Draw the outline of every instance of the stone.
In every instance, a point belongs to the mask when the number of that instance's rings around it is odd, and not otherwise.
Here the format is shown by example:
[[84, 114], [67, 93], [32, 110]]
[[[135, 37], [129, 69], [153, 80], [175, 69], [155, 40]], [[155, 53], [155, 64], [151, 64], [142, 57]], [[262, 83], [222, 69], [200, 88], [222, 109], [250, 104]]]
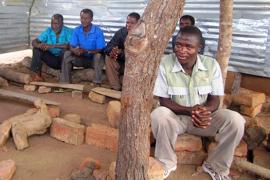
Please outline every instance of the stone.
[[107, 149], [111, 151], [116, 152], [118, 147], [118, 130], [104, 125], [98, 124], [92, 124], [91, 126], [87, 127], [86, 132], [86, 143], [89, 144], [94, 145], [101, 148]]
[[73, 122], [67, 121], [61, 118], [55, 118], [54, 117], [53, 122], [50, 128], [50, 136], [55, 138], [61, 141], [63, 141], [67, 143], [75, 145], [79, 145], [84, 143], [84, 140], [85, 126], [78, 124]]
[[238, 105], [243, 105], [251, 107], [255, 107], [256, 106], [264, 103], [266, 99], [266, 97], [264, 93], [253, 91], [247, 89], [241, 88], [240, 89], [238, 93], [239, 94], [234, 95], [233, 98], [232, 103]]
[[44, 86], [40, 86], [38, 89], [38, 93], [42, 94], [46, 93], [50, 93], [51, 92], [51, 88], [49, 87]]
[[36, 90], [37, 88], [37, 86], [35, 85], [24, 85], [24, 90], [27, 91], [32, 92]]
[[109, 176], [109, 171], [104, 169], [96, 169], [98, 170], [94, 170], [93, 175], [95, 178], [95, 180], [109, 180], [110, 179]]
[[68, 121], [76, 123], [81, 124], [81, 116], [78, 114], [67, 114], [63, 116], [63, 120], [64, 119]]
[[121, 116], [121, 102], [119, 101], [110, 101], [108, 104], [106, 112], [108, 121], [109, 121], [110, 126], [114, 128], [118, 128], [119, 127], [119, 123]]
[[158, 161], [152, 157], [149, 157], [149, 161], [148, 174], [148, 179], [151, 180], [163, 180], [163, 176], [164, 170], [163, 165]]
[[265, 168], [270, 169], [270, 153], [267, 151], [266, 151], [264, 147], [261, 146], [259, 147], [254, 150], [253, 151], [254, 158], [253, 161], [254, 164], [261, 166]]
[[101, 104], [104, 104], [106, 99], [106, 96], [96, 93], [92, 91], [88, 94], [90, 95], [88, 96], [90, 99], [91, 100], [94, 102]]
[[11, 180], [12, 177], [16, 170], [16, 166], [14, 161], [10, 159], [9, 160], [5, 160], [0, 162], [0, 179], [3, 180]]
[[86, 157], [81, 163], [79, 167], [80, 170], [84, 169], [85, 167], [89, 166], [90, 163], [94, 163], [94, 169], [100, 169], [101, 168], [101, 164], [100, 161], [95, 159], [91, 157]]
[[265, 129], [267, 134], [269, 134], [270, 132], [270, 113], [261, 113], [261, 114], [255, 117], [256, 121], [258, 126], [263, 128]]
[[184, 134], [179, 136], [178, 136], [175, 147], [175, 150], [176, 152], [181, 151], [185, 151], [194, 152], [202, 150], [202, 142], [201, 137], [193, 135], [188, 134]]
[[[247, 156], [247, 152], [248, 150], [247, 145], [245, 141], [241, 140], [241, 141], [237, 147], [236, 148], [234, 154], [234, 156], [241, 157], [245, 157]], [[217, 145], [217, 143], [215, 142], [213, 142], [209, 145], [208, 150], [209, 152], [213, 150]]]
[[177, 153], [176, 151], [177, 159], [178, 164], [191, 165], [201, 165], [206, 158], [208, 154], [203, 151], [192, 152], [186, 151], [178, 151]]
[[59, 106], [55, 106], [52, 105], [48, 106], [48, 111], [51, 117], [54, 118], [61, 116], [60, 115], [60, 107]]
[[254, 117], [261, 112], [262, 106], [262, 104], [258, 105], [254, 107], [252, 107], [241, 105], [240, 108], [240, 113], [251, 117]]
[[8, 121], [4, 121], [4, 123], [3, 121], [1, 125], [0, 123], [0, 147], [4, 146], [6, 143], [10, 135], [11, 127], [12, 126], [10, 122]]
[[72, 98], [77, 99], [83, 99], [83, 93], [84, 92], [80, 91], [74, 90], [76, 91], [72, 91]]

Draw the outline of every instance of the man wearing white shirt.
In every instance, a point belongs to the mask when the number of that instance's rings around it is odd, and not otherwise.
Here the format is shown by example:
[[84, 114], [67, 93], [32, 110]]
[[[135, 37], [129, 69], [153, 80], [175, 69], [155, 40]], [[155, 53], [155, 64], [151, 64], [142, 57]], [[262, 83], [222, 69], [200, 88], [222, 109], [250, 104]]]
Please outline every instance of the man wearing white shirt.
[[154, 95], [159, 97], [161, 106], [155, 109], [151, 114], [151, 125], [154, 136], [156, 139], [155, 158], [164, 164], [164, 178], [168, 177], [171, 171], [176, 170], [177, 164], [177, 158], [174, 150], [177, 137], [184, 133], [188, 133], [200, 136], [213, 136], [218, 143], [217, 147], [209, 153], [207, 158], [203, 165], [204, 171], [208, 173], [213, 180], [222, 180], [229, 179], [229, 170], [233, 159], [234, 151], [243, 136], [245, 120], [239, 113], [225, 109], [218, 109], [220, 101], [218, 97], [224, 95], [223, 81], [221, 71], [219, 65], [215, 59], [198, 54], [200, 47], [200, 43], [202, 36], [201, 32], [196, 26], [189, 26], [182, 29], [181, 32], [177, 35], [174, 53], [163, 57], [156, 82], [154, 91]]

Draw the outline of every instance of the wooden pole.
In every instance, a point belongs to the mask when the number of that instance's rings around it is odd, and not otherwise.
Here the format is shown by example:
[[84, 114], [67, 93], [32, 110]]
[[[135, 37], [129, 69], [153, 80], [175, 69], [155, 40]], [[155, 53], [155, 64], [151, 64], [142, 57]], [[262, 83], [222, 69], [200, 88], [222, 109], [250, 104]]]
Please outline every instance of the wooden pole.
[[153, 89], [160, 61], [168, 42], [174, 31], [178, 20], [182, 12], [184, 4], [184, 0], [149, 0], [141, 19], [135, 28], [129, 34], [125, 43], [125, 53], [126, 57], [125, 70], [125, 75], [123, 81], [123, 88], [121, 100], [122, 108], [122, 120], [119, 129], [119, 141], [116, 168], [116, 180], [143, 180], [147, 179], [148, 161], [150, 152], [149, 137], [150, 115], [153, 103]]
[[216, 58], [218, 62], [220, 65], [222, 73], [224, 85], [225, 85], [225, 82], [227, 74], [228, 64], [231, 52], [232, 36], [232, 30], [233, 10], [233, 0], [220, 0], [220, 18], [219, 33], [219, 37], [217, 53]]

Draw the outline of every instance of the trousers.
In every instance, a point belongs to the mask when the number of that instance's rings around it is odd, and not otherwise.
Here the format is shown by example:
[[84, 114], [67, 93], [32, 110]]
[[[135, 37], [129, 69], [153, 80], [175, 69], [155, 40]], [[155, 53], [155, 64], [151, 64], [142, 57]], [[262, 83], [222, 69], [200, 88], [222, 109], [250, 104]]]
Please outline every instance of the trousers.
[[210, 125], [205, 129], [194, 126], [191, 120], [190, 116], [181, 115], [177, 115], [172, 111], [166, 107], [160, 106], [155, 109], [151, 114], [151, 126], [153, 134], [156, 139], [155, 156], [158, 160], [162, 162], [167, 169], [171, 168], [177, 164], [177, 158], [174, 150], [176, 141], [178, 136], [186, 132], [190, 134], [201, 136], [214, 137], [218, 144], [215, 149], [208, 154], [207, 163], [211, 164], [215, 171], [225, 175], [229, 175], [229, 170], [232, 163], [235, 149], [240, 142], [244, 133], [244, 129], [245, 119], [237, 112], [226, 109], [220, 109], [212, 113], [212, 121]]

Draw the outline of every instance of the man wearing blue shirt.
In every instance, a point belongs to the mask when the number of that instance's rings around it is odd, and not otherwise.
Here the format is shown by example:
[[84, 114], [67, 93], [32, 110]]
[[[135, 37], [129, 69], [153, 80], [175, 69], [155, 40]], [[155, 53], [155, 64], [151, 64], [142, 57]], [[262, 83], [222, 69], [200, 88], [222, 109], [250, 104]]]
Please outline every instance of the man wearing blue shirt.
[[71, 83], [71, 72], [73, 66], [89, 68], [94, 68], [95, 72], [95, 76], [93, 80], [94, 84], [100, 84], [102, 79], [101, 80], [102, 74], [102, 69], [104, 65], [104, 60], [100, 53], [105, 46], [105, 41], [103, 33], [101, 29], [97, 26], [92, 23], [93, 18], [93, 14], [92, 10], [88, 9], [83, 9], [80, 14], [81, 25], [75, 28], [70, 43], [70, 51], [65, 51], [64, 58], [62, 64], [60, 78], [61, 83]]
[[69, 47], [69, 43], [72, 33], [72, 29], [71, 29], [67, 27], [63, 26], [63, 16], [60, 14], [55, 14], [52, 16], [51, 23], [51, 27], [48, 28], [39, 35], [37, 39], [32, 40], [33, 52], [33, 56], [31, 65], [32, 77], [32, 81], [43, 81], [43, 78], [41, 76], [42, 61], [44, 62], [50, 67], [54, 69], [60, 69], [64, 52], [64, 50], [68, 48]]

